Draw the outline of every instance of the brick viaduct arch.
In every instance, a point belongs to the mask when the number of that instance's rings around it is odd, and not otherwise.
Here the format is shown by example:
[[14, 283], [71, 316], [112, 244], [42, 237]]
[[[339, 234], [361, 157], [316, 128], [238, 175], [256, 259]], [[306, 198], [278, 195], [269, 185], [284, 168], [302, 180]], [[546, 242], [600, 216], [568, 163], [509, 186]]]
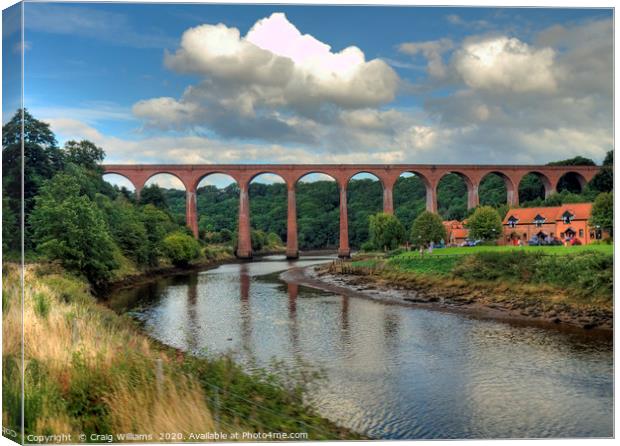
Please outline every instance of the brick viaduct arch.
[[383, 186], [384, 213], [394, 213], [392, 189], [402, 173], [410, 172], [420, 177], [426, 186], [426, 209], [437, 213], [437, 187], [441, 178], [449, 173], [456, 173], [464, 179], [468, 190], [468, 207], [473, 208], [479, 204], [478, 187], [483, 178], [492, 173], [500, 175], [506, 184], [509, 206], [519, 205], [518, 188], [521, 180], [527, 173], [536, 173], [543, 181], [546, 197], [555, 191], [561, 177], [569, 173], [575, 174], [582, 185], [590, 181], [599, 170], [599, 166], [549, 166], [527, 165], [416, 165], [401, 164], [385, 165], [355, 165], [313, 164], [301, 165], [267, 164], [248, 165], [146, 165], [103, 165], [105, 174], [118, 174], [128, 179], [134, 186], [138, 197], [147, 180], [157, 174], [165, 173], [177, 177], [183, 184], [186, 190], [186, 222], [196, 237], [198, 233], [198, 222], [196, 206], [196, 190], [201, 180], [208, 175], [219, 173], [232, 177], [238, 184], [240, 190], [239, 213], [239, 235], [237, 256], [241, 258], [252, 258], [248, 185], [256, 176], [266, 173], [277, 175], [283, 179], [287, 186], [288, 205], [287, 236], [287, 257], [295, 259], [298, 255], [296, 200], [295, 196], [296, 184], [303, 177], [312, 173], [320, 173], [330, 176], [337, 182], [340, 199], [340, 228], [339, 255], [345, 257], [350, 254], [348, 235], [347, 188], [349, 180], [358, 173], [368, 173], [377, 177]]

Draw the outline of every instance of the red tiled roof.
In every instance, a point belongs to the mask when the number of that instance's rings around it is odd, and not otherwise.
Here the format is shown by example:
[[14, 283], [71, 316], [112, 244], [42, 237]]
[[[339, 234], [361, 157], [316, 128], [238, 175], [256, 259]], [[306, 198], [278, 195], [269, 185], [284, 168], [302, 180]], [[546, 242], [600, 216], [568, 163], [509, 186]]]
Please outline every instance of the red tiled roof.
[[463, 239], [467, 238], [468, 234], [468, 229], [453, 229], [451, 233], [451, 234], [454, 238], [455, 239]]
[[587, 220], [590, 218], [592, 206], [592, 203], [576, 203], [574, 204], [566, 204], [562, 206], [561, 205], [555, 220], [562, 220], [562, 216], [566, 210], [573, 214], [575, 220]]
[[463, 223], [457, 220], [452, 220], [448, 221], [443, 221], [443, 225], [448, 229], [446, 230], [463, 228]]
[[520, 208], [514, 209], [510, 209], [503, 220], [504, 225], [508, 225], [508, 220], [511, 216], [518, 219], [517, 224], [529, 224], [533, 223], [535, 217], [539, 215], [545, 218], [547, 222], [553, 222], [558, 220], [562, 221], [562, 215], [567, 211], [574, 215], [574, 220], [586, 220], [590, 217], [592, 205], [592, 203], [577, 203], [573, 204], [566, 204], [561, 206], [551, 207]]

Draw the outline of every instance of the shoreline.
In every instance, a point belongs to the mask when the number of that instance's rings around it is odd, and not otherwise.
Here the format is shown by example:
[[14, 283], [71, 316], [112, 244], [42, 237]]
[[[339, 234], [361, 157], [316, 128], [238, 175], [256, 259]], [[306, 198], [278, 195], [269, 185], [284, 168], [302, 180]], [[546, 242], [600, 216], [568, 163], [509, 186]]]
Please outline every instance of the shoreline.
[[[260, 260], [266, 257], [276, 255], [286, 255], [285, 250], [279, 251], [260, 252], [254, 255], [253, 259], [240, 259], [233, 255], [232, 256], [220, 259], [194, 263], [184, 267], [180, 267], [171, 265], [161, 266], [131, 274], [110, 282], [106, 287], [97, 290], [93, 289], [93, 294], [104, 299], [109, 295], [120, 290], [152, 282], [165, 277], [169, 277], [186, 274], [193, 272], [210, 270], [226, 264], [251, 262], [253, 260]], [[306, 256], [314, 256], [330, 254], [334, 254], [336, 251], [328, 250], [311, 250], [300, 253], [298, 260], [302, 260]]]
[[567, 313], [528, 314], [528, 308], [522, 309], [509, 308], [498, 303], [482, 303], [471, 297], [474, 293], [468, 290], [451, 290], [435, 286], [428, 290], [395, 283], [387, 284], [383, 277], [368, 275], [336, 274], [327, 271], [327, 266], [310, 265], [312, 266], [292, 268], [280, 274], [280, 279], [288, 283], [292, 282], [324, 291], [355, 297], [373, 300], [387, 304], [466, 315], [474, 318], [495, 320], [525, 326], [533, 326], [588, 335], [613, 335], [613, 320], [592, 326], [592, 319], [586, 321], [583, 315], [575, 315]]

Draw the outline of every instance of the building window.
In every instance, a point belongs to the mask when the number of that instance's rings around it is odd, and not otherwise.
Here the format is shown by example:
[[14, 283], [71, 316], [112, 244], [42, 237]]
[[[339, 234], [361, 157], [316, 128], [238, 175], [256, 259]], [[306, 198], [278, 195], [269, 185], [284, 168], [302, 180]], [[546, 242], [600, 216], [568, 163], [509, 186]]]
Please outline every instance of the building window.
[[534, 218], [534, 222], [537, 228], [538, 227], [542, 227], [542, 226], [545, 222], [546, 219], [542, 216], [539, 214]]
[[569, 211], [566, 211], [562, 216], [563, 222], [566, 224], [570, 224], [574, 217]]
[[518, 219], [513, 216], [511, 216], [508, 220], [508, 224], [510, 228], [515, 228], [516, 225], [518, 221]]
[[584, 233], [583, 229], [579, 229], [579, 237], [582, 237], [580, 238], [584, 237]]

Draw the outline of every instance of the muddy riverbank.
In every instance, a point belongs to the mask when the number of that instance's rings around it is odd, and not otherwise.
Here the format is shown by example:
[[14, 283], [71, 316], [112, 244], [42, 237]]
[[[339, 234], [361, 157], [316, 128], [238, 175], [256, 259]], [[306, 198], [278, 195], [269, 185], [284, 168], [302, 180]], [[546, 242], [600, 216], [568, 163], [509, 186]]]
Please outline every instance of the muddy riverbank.
[[408, 306], [458, 313], [465, 313], [475, 317], [502, 320], [520, 324], [535, 325], [571, 330], [589, 331], [606, 334], [613, 333], [613, 312], [589, 307], [578, 308], [558, 303], [542, 302], [531, 289], [525, 290], [498, 285], [483, 284], [469, 285], [447, 281], [443, 285], [440, 281], [418, 280], [387, 274], [368, 274], [358, 271], [354, 274], [336, 271], [332, 265], [321, 265], [302, 268], [294, 268], [282, 273], [281, 279], [287, 282], [295, 282], [321, 290], [351, 296]]

